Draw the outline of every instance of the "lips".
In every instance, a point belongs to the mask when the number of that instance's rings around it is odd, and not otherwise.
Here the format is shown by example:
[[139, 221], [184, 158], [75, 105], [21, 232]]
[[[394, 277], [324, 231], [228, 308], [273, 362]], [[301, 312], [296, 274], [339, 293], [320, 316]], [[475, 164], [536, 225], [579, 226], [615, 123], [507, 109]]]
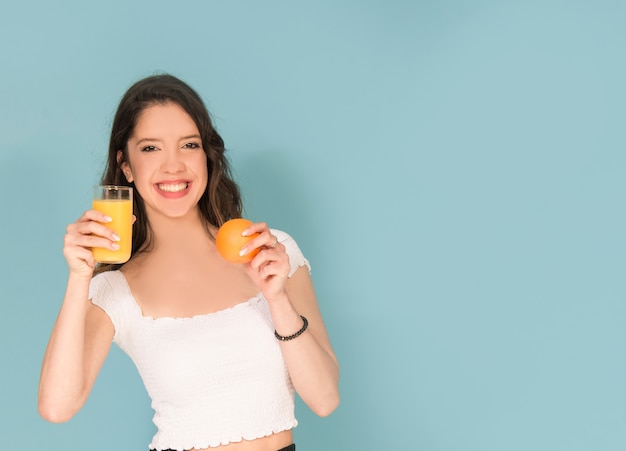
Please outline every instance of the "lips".
[[178, 192], [183, 191], [188, 188], [189, 184], [190, 183], [184, 182], [180, 183], [175, 183], [177, 184], [168, 183], [163, 183], [157, 184], [157, 188], [160, 190], [171, 193], [175, 193]]
[[157, 182], [154, 186], [157, 192], [162, 196], [166, 198], [173, 199], [179, 198], [184, 196], [188, 193], [190, 189], [192, 184], [190, 181], [182, 180], [175, 180], [171, 181]]

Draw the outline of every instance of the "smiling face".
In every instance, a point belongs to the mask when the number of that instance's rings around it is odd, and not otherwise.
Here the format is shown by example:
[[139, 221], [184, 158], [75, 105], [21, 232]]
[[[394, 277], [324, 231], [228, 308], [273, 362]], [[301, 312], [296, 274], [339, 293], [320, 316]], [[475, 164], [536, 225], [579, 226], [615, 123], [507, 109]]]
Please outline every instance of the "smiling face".
[[184, 217], [193, 212], [197, 212], [199, 200], [207, 187], [208, 175], [206, 156], [198, 128], [189, 114], [176, 103], [169, 102], [164, 104], [156, 104], [149, 106], [143, 110], [127, 143], [128, 153], [128, 160], [122, 163], [121, 167], [129, 182], [134, 182], [135, 188], [144, 201], [147, 213], [152, 220], [161, 215], [172, 218]]

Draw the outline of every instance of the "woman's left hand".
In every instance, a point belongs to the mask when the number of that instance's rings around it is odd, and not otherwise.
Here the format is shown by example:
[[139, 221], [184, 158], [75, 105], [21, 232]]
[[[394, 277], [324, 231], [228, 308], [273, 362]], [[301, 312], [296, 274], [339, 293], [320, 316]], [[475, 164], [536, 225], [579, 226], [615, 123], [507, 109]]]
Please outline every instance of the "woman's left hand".
[[269, 302], [286, 293], [285, 287], [290, 269], [289, 259], [284, 247], [272, 233], [266, 223], [254, 223], [247, 228], [244, 232], [245, 235], [260, 234], [248, 242], [242, 249], [247, 253], [251, 252], [255, 249], [259, 249], [258, 253], [249, 263], [245, 264], [247, 272]]

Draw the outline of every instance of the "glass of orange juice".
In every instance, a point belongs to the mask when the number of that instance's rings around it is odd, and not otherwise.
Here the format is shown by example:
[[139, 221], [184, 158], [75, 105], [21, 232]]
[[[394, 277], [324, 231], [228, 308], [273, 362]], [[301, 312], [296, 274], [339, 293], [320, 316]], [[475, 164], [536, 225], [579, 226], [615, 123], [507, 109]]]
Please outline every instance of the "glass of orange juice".
[[133, 188], [125, 186], [102, 185], [94, 187], [94, 194], [92, 204], [92, 208], [112, 218], [112, 221], [103, 224], [112, 229], [120, 238], [118, 251], [107, 248], [91, 248], [96, 260], [101, 263], [114, 264], [119, 264], [124, 263], [130, 259], [132, 246], [132, 226]]

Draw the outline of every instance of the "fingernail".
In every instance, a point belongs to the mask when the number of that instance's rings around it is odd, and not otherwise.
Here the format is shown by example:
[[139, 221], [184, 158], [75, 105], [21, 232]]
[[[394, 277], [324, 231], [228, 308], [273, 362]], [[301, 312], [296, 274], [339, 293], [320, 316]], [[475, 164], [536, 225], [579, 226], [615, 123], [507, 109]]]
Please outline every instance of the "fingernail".
[[246, 230], [242, 231], [241, 236], [248, 236], [248, 232], [249, 231]]
[[117, 234], [113, 234], [112, 236], [115, 241], [120, 241], [121, 239]]
[[113, 219], [109, 216], [104, 216], [105, 223], [106, 222], [112, 222]]
[[119, 245], [115, 243], [114, 242], [111, 246], [112, 249], [114, 250], [118, 250], [120, 249], [120, 245]]
[[246, 248], [245, 247], [241, 249], [239, 253], [239, 256], [243, 256], [248, 252]]

